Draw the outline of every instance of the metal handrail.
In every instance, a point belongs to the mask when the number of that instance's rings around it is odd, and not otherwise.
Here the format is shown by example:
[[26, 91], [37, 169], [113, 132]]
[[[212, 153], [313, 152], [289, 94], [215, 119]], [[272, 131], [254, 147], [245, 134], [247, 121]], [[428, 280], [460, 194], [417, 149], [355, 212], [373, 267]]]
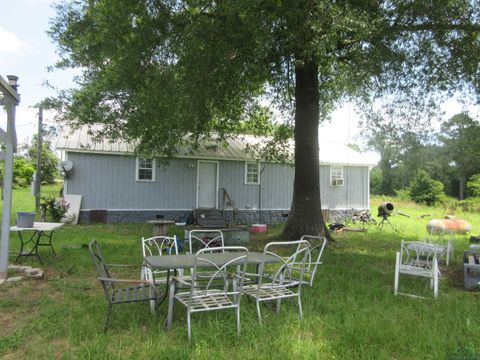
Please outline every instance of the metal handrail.
[[237, 224], [236, 223], [236, 218], [238, 209], [236, 208], [235, 203], [231, 198], [225, 188], [222, 188], [222, 215], [225, 219], [225, 205], [231, 206], [233, 211], [233, 225]]

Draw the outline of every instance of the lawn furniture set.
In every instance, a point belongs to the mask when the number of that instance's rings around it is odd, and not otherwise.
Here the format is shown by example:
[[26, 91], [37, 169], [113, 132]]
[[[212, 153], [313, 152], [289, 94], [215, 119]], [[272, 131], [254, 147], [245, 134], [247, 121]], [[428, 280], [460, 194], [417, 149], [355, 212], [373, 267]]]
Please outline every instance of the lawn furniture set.
[[304, 236], [298, 241], [269, 242], [262, 252], [251, 252], [246, 247], [234, 246], [224, 246], [223, 233], [219, 230], [211, 230], [201, 229], [201, 239], [195, 229], [189, 233], [187, 253], [179, 254], [177, 238], [161, 235], [141, 240], [143, 260], [143, 264], [138, 266], [141, 270], [139, 279], [121, 279], [114, 277], [111, 269], [119, 266], [106, 263], [96, 239], [90, 242], [89, 248], [97, 273], [97, 279], [102, 283], [108, 306], [104, 332], [108, 328], [113, 305], [135, 302], [150, 302], [151, 310], [156, 312], [160, 304], [168, 298], [167, 312], [165, 323], [167, 329], [171, 329], [175, 305], [179, 304], [186, 309], [188, 338], [191, 339], [191, 314], [210, 311], [227, 310], [231, 309], [236, 315], [237, 332], [240, 333], [240, 316], [241, 298], [245, 296], [251, 298], [255, 301], [259, 323], [262, 323], [261, 304], [267, 302], [275, 305], [276, 313], [280, 311], [282, 301], [289, 299], [295, 300], [302, 319], [301, 289], [303, 284], [313, 286], [313, 281], [327, 242], [326, 238], [313, 236]]

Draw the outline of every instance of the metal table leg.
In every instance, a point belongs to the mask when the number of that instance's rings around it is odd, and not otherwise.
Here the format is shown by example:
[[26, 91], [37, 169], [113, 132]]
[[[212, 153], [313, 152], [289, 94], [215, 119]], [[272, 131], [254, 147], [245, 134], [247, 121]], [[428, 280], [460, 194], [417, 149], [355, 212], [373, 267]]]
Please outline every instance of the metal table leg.
[[[21, 246], [20, 251], [15, 261], [16, 263], [20, 258], [21, 257], [36, 256], [41, 264], [42, 263], [43, 263], [38, 253], [38, 247], [40, 239], [39, 231], [35, 231], [32, 235], [29, 240], [25, 241], [24, 240], [23, 236], [21, 231], [19, 231], [20, 245]], [[34, 243], [33, 247], [32, 248], [28, 253], [24, 253], [26, 244], [30, 243], [30, 242]]]
[[[55, 231], [51, 231], [48, 233], [43, 231], [39, 231], [38, 242], [37, 248], [39, 246], [49, 246], [51, 249], [55, 257], [56, 256], [57, 256], [52, 243], [52, 239], [53, 233]], [[46, 237], [48, 240], [48, 244], [47, 242], [43, 243], [40, 242], [40, 238], [42, 237]]]

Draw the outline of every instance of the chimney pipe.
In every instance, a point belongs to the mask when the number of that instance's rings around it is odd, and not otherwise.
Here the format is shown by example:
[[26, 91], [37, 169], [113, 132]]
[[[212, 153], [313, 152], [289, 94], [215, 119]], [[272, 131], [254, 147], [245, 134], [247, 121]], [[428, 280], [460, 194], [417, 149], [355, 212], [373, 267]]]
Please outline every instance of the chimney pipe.
[[17, 90], [19, 85], [17, 84], [18, 78], [18, 76], [12, 75], [7, 75], [7, 78], [10, 86], [17, 92]]

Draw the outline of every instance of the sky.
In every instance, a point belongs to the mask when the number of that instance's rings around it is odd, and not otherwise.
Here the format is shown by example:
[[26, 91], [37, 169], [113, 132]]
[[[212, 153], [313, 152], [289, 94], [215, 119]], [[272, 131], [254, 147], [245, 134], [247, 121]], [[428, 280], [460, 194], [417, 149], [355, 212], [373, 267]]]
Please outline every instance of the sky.
[[[16, 123], [17, 137], [20, 143], [30, 142], [33, 135], [37, 131], [38, 109], [34, 107], [45, 97], [55, 95], [54, 91], [43, 85], [46, 81], [60, 89], [70, 88], [73, 84], [74, 71], [65, 71], [55, 70], [50, 72], [46, 69], [59, 60], [56, 50], [56, 46], [48, 36], [49, 21], [55, 14], [52, 0], [0, 0], [0, 75], [6, 80], [6, 75], [15, 75], [19, 77], [19, 86], [18, 91], [21, 96], [21, 101], [16, 111]], [[345, 143], [359, 142], [358, 117], [349, 105], [345, 105], [332, 113], [332, 121], [321, 126], [319, 137], [321, 141], [332, 141]], [[461, 106], [452, 101], [445, 105], [446, 119], [462, 110]], [[0, 111], [0, 127], [6, 130], [6, 114], [3, 107]], [[52, 113], [44, 112], [44, 123], [48, 125], [54, 125]]]

